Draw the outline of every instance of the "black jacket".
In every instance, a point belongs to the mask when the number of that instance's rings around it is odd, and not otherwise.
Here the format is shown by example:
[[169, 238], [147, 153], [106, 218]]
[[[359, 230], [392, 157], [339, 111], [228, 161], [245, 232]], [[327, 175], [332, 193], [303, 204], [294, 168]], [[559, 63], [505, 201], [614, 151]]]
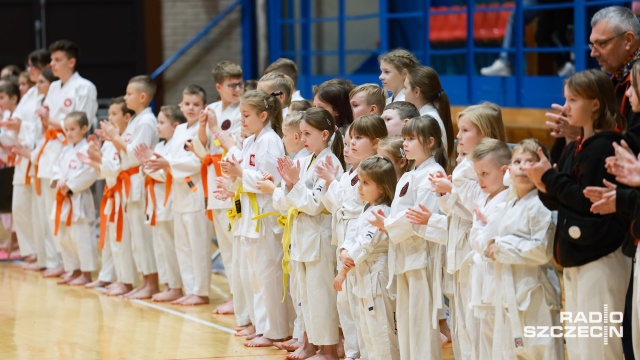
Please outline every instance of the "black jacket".
[[594, 215], [590, 210], [592, 203], [582, 192], [588, 186], [603, 186], [603, 179], [616, 183], [614, 177], [606, 172], [604, 159], [614, 155], [613, 142], [619, 142], [624, 138], [620, 133], [610, 131], [598, 133], [589, 138], [580, 145], [575, 140], [566, 146], [558, 163], [558, 169], [550, 169], [543, 174], [542, 180], [546, 187], [546, 193], [539, 192], [540, 198], [547, 208], [558, 211], [558, 221], [554, 245], [554, 257], [559, 264], [565, 267], [579, 266], [596, 260], [613, 252], [619, 248], [629, 231], [629, 220], [617, 214], [603, 215]]

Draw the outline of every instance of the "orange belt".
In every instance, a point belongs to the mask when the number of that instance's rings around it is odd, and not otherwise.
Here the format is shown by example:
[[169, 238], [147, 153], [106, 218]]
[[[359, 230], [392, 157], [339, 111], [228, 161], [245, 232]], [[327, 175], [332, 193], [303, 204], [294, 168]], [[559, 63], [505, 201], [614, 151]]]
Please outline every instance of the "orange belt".
[[65, 225], [67, 226], [71, 226], [72, 218], [72, 201], [69, 195], [64, 194], [58, 189], [56, 193], [56, 199], [55, 222], [55, 228], [54, 235], [57, 235], [59, 229], [62, 206], [65, 200], [68, 200], [70, 205], [69, 213], [67, 217]]
[[118, 176], [118, 181], [122, 186], [126, 194], [126, 197], [128, 201], [128, 199], [130, 195], [131, 181], [131, 176], [140, 172], [140, 168], [139, 166], [135, 166], [126, 170], [121, 171]]
[[30, 186], [31, 182], [29, 174], [30, 170], [32, 164], [30, 160], [26, 171], [25, 180], [25, 184]]
[[[208, 188], [208, 172], [207, 170], [208, 166], [213, 164], [217, 175], [222, 175], [220, 164], [219, 163], [222, 159], [222, 154], [216, 154], [214, 155], [208, 154], [204, 159], [202, 163], [201, 172], [201, 176], [202, 180], [205, 199], [206, 203], [209, 195]], [[206, 210], [206, 214], [210, 221], [213, 221], [213, 214], [212, 210]], [[209, 205], [205, 205], [206, 208]]]
[[[118, 216], [116, 227], [116, 241], [121, 242], [122, 237], [124, 214], [123, 216], [122, 199], [122, 188], [121, 177], [120, 174], [116, 180], [116, 184], [110, 188], [106, 184], [100, 208], [100, 237], [99, 246], [102, 250], [104, 246], [104, 241], [107, 225], [107, 221], [114, 223], [117, 210]], [[112, 202], [112, 209], [107, 219], [107, 214], [105, 214], [106, 205], [110, 199]], [[116, 210], [116, 201], [115, 194], [120, 194], [121, 203]]]
[[[35, 172], [34, 179], [37, 179], [38, 175], [39, 166], [38, 165], [42, 154], [47, 144], [51, 140], [58, 139], [58, 134], [62, 134], [64, 136], [64, 131], [59, 129], [53, 130], [55, 129], [48, 129], [44, 134], [44, 138], [45, 140], [37, 155], [36, 159]], [[40, 182], [36, 180], [35, 188], [37, 196], [41, 194]], [[66, 145], [66, 139], [61, 142]]]
[[[151, 226], [156, 226], [156, 199], [154, 185], [162, 182], [158, 181], [148, 176], [147, 176], [145, 180], [145, 189], [150, 195], [152, 203], [153, 208], [153, 212], [150, 221]], [[172, 182], [172, 177], [171, 173], [167, 173], [167, 177], [165, 183], [165, 192], [164, 207], [167, 204], [171, 190]]]

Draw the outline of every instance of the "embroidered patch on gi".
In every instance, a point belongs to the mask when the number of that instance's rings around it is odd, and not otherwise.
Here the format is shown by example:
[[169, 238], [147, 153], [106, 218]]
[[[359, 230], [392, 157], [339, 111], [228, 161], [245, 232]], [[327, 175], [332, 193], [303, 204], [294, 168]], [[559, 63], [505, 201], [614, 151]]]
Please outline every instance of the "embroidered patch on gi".
[[131, 139], [131, 133], [127, 133], [125, 136], [124, 141], [125, 139], [125, 143], [129, 143]]
[[220, 126], [221, 129], [225, 131], [229, 129], [231, 126], [231, 121], [229, 119], [225, 119]]
[[255, 166], [255, 154], [251, 154], [250, 157], [249, 162], [250, 166]]
[[408, 190], [409, 184], [409, 182], [407, 182], [403, 187], [400, 192], [399, 196], [401, 197], [405, 196]]
[[68, 98], [64, 100], [64, 106], [67, 107], [71, 107], [73, 103], [71, 99], [69, 98]]
[[78, 168], [78, 164], [76, 160], [74, 159], [72, 159], [69, 163], [69, 169], [70, 169], [74, 170]]
[[515, 346], [517, 348], [523, 348], [524, 346], [523, 339], [521, 338], [514, 338]]
[[355, 186], [358, 182], [359, 181], [359, 177], [357, 175], [353, 178], [352, 178], [351, 182], [351, 186]]

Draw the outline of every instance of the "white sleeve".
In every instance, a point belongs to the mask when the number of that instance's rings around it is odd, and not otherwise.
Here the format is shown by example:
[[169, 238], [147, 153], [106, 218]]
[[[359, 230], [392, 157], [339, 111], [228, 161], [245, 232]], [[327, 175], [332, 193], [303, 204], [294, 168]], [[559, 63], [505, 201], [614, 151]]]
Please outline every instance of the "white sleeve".
[[94, 124], [98, 107], [97, 100], [97, 91], [95, 86], [90, 83], [77, 87], [75, 97], [76, 102], [75, 110], [78, 111], [85, 112], [89, 121], [89, 128], [91, 128]]
[[155, 126], [150, 122], [142, 122], [136, 132], [133, 133], [130, 143], [127, 144], [126, 149], [126, 155], [130, 163], [134, 166], [141, 165], [135, 155], [135, 149], [137, 145], [145, 143], [149, 148], [153, 148], [154, 135], [157, 130]]
[[[364, 220], [364, 224], [358, 227], [356, 232], [351, 232], [343, 245], [343, 247], [356, 264], [362, 263], [373, 251], [378, 244], [383, 241], [387, 235], [379, 231], [376, 227], [372, 225], [366, 220]], [[382, 207], [375, 207], [372, 209], [367, 209], [367, 213], [371, 210], [376, 211]], [[388, 208], [383, 210], [387, 213], [389, 212]]]
[[98, 175], [95, 169], [88, 165], [84, 165], [82, 169], [78, 172], [77, 172], [73, 178], [67, 179], [66, 184], [69, 189], [74, 193], [78, 193], [90, 188], [92, 184], [96, 181]]
[[[552, 251], [553, 237], [555, 233], [555, 227], [552, 221], [551, 212], [539, 205], [527, 209], [527, 214], [521, 214], [528, 217], [529, 227], [527, 230], [531, 235], [527, 237], [516, 234], [510, 234], [496, 237], [494, 254], [496, 261], [507, 264], [539, 265], [543, 265], [549, 262], [552, 256]], [[512, 214], [508, 216], [518, 216], [519, 214]]]
[[322, 195], [321, 200], [322, 202], [329, 212], [333, 213], [338, 210], [338, 208], [342, 206], [343, 200], [343, 196], [344, 190], [341, 185], [341, 182], [337, 180], [332, 181], [327, 188], [326, 192]]

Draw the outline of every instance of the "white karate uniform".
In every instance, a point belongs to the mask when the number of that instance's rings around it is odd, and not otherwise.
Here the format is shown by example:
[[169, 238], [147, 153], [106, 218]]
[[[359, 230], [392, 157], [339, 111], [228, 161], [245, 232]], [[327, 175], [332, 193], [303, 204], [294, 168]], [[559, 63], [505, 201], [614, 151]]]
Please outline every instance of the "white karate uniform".
[[[556, 337], [523, 337], [524, 326], [560, 326], [559, 312], [562, 306], [560, 283], [555, 267], [551, 261], [555, 228], [552, 218], [552, 212], [547, 209], [538, 198], [538, 190], [533, 190], [520, 199], [511, 199], [506, 206], [506, 210], [500, 215], [498, 231], [499, 235], [495, 237], [494, 264], [495, 286], [482, 292], [489, 296], [493, 295], [496, 315], [492, 359], [564, 359], [563, 339]], [[591, 288], [595, 283], [584, 283], [585, 287]], [[579, 358], [604, 358], [599, 356], [576, 357]], [[523, 347], [516, 347], [519, 338], [522, 342]], [[587, 291], [583, 291], [582, 295], [591, 296]], [[622, 303], [624, 303], [624, 292], [622, 294]]]
[[386, 105], [387, 105], [393, 102], [400, 101], [405, 101], [405, 98], [404, 89], [401, 89], [395, 97], [393, 95], [389, 96], [386, 100]]
[[[445, 171], [432, 156], [415, 169], [404, 174], [397, 183], [395, 195], [390, 212], [384, 222], [390, 240], [389, 253], [389, 272], [396, 275], [397, 289], [396, 305], [398, 337], [401, 359], [418, 359], [427, 356], [432, 359], [441, 359], [442, 355], [437, 310], [442, 307], [442, 293], [440, 289], [441, 245], [445, 239], [425, 239], [422, 228], [427, 226], [411, 225], [405, 215], [408, 208], [422, 204], [435, 214], [440, 211], [430, 183], [426, 180], [430, 175]], [[389, 281], [389, 288], [393, 291], [391, 281]]]
[[[64, 267], [66, 271], [74, 271], [79, 269], [83, 272], [91, 272], [97, 270], [98, 264], [97, 244], [93, 231], [93, 224], [96, 218], [93, 198], [90, 187], [97, 179], [97, 172], [91, 167], [82, 163], [77, 157], [77, 153], [86, 153], [89, 145], [86, 139], [82, 139], [79, 143], [65, 146], [52, 170], [52, 181], [63, 181], [72, 193], [71, 197], [66, 197], [61, 204], [61, 210], [59, 214], [59, 236]], [[56, 222], [56, 204], [51, 212], [51, 218]], [[66, 221], [71, 211], [71, 226], [66, 227]]]
[[[140, 173], [130, 175], [130, 193], [121, 203], [125, 210], [125, 222], [128, 222], [131, 238], [132, 253], [138, 271], [146, 275], [157, 273], [157, 268], [155, 260], [151, 230], [145, 225], [143, 175]], [[140, 163], [135, 156], [135, 147], [143, 143], [152, 149], [158, 140], [158, 135], [156, 126], [157, 120], [150, 108], [146, 108], [130, 120], [122, 136], [126, 144], [126, 151], [120, 151], [120, 155], [122, 171], [126, 171], [135, 167], [139, 167]]]
[[96, 115], [98, 107], [97, 100], [97, 91], [95, 85], [88, 80], [80, 76], [76, 71], [64, 84], [59, 80], [52, 82], [47, 93], [44, 103], [49, 109], [49, 121], [60, 124], [69, 113], [73, 111], [77, 111], [84, 112], [87, 116], [90, 128], [96, 121]]
[[[34, 233], [35, 226], [41, 226], [34, 215], [37, 211], [32, 205], [35, 192], [30, 180], [34, 170], [29, 158], [16, 156], [15, 169], [13, 181], [13, 195], [12, 208], [13, 222], [17, 236], [20, 250], [22, 256], [27, 256], [40, 254], [43, 259], [38, 258], [38, 265], [46, 268], [46, 253], [44, 237], [36, 237]], [[39, 95], [35, 86], [27, 91], [11, 116], [22, 121], [20, 129], [17, 135], [17, 142], [31, 150], [35, 147], [36, 142], [42, 138], [41, 122], [35, 112], [41, 105], [45, 95]]]
[[[151, 230], [154, 243], [154, 252], [160, 283], [167, 284], [170, 289], [179, 289], [183, 287], [176, 251], [174, 228], [174, 217], [172, 211], [173, 196], [169, 187], [169, 194], [165, 194], [167, 190], [166, 185], [167, 175], [163, 169], [155, 172], [148, 172], [144, 168], [146, 176], [154, 180], [153, 187], [155, 198], [154, 200], [150, 191], [145, 188], [146, 206], [145, 212], [147, 219], [147, 223], [151, 226]], [[172, 152], [176, 150], [175, 146], [171, 146], [174, 141], [173, 137], [166, 142], [162, 141], [155, 145], [154, 152], [166, 158], [170, 157]], [[155, 220], [155, 225], [151, 225], [151, 218]]]
[[211, 275], [211, 224], [206, 217], [204, 195], [201, 177], [201, 162], [192, 152], [184, 149], [186, 141], [197, 137], [199, 126], [198, 122], [189, 128], [187, 123], [178, 125], [173, 135], [167, 157], [173, 178], [172, 187], [175, 246], [183, 284], [186, 294], [192, 294], [209, 298]]
[[441, 211], [447, 215], [436, 214], [432, 215], [425, 230], [425, 237], [437, 234], [445, 234], [446, 244], [446, 272], [443, 284], [443, 292], [450, 295], [449, 302], [454, 354], [457, 359], [475, 359], [477, 355], [475, 354], [472, 340], [477, 332], [478, 322], [471, 312], [467, 308], [471, 302], [470, 273], [469, 263], [471, 258], [471, 249], [468, 238], [472, 223], [473, 217], [472, 213], [475, 202], [482, 194], [472, 162], [466, 157], [454, 170], [452, 174], [452, 181], [453, 185], [451, 194], [438, 197], [438, 202]]
[[494, 314], [493, 295], [495, 291], [494, 270], [493, 262], [485, 259], [484, 254], [489, 242], [498, 235], [498, 226], [504, 213], [507, 200], [511, 190], [506, 188], [489, 200], [489, 194], [485, 193], [476, 201], [476, 206], [486, 219], [488, 224], [485, 224], [475, 216], [469, 237], [470, 246], [474, 250], [470, 261], [471, 295], [471, 302], [468, 307], [472, 313], [478, 320], [479, 327], [477, 337], [472, 341], [476, 350], [477, 359], [485, 359], [489, 360], [493, 358], [492, 347], [494, 336], [494, 326], [495, 318]]
[[[207, 108], [213, 110], [216, 114], [218, 126], [223, 130], [233, 135], [236, 140], [236, 145], [241, 146], [242, 142], [241, 131], [242, 125], [240, 120], [241, 116], [239, 108], [239, 102], [228, 105], [223, 111], [222, 105], [222, 101], [218, 101], [208, 105]], [[227, 119], [230, 123], [230, 128], [223, 129], [224, 124]], [[208, 134], [210, 129], [207, 129]]]
[[[313, 155], [300, 160], [300, 180], [288, 191], [284, 188], [286, 202], [300, 212], [293, 222], [291, 237], [291, 259], [298, 262], [298, 291], [297, 298], [302, 308], [307, 335], [310, 342], [316, 345], [333, 345], [338, 343], [338, 328], [339, 324], [336, 301], [337, 294], [333, 287], [333, 281], [335, 277], [336, 247], [331, 244], [331, 215], [322, 212], [326, 209], [320, 200], [325, 190], [325, 182], [316, 175], [315, 167], [327, 157], [331, 157], [333, 165], [339, 163], [338, 158], [331, 152], [330, 148], [324, 148], [314, 160]], [[343, 172], [340, 167], [337, 176], [341, 176]]]
[[448, 149], [447, 133], [443, 122], [437, 110], [432, 104], [426, 104], [419, 109], [420, 115], [428, 115], [434, 118], [438, 123], [440, 127], [441, 131], [441, 137], [444, 149]]
[[[51, 268], [59, 266], [61, 259], [58, 253], [61, 251], [58, 237], [53, 235], [54, 224], [48, 215], [55, 203], [55, 189], [51, 189], [49, 185], [52, 175], [51, 168], [63, 148], [64, 135], [60, 135], [56, 138], [41, 142], [32, 154], [32, 162], [38, 169], [37, 178], [40, 183], [41, 195], [40, 203], [44, 202], [44, 208], [40, 206], [39, 218], [46, 219], [47, 223], [36, 237], [41, 236], [45, 239], [47, 268]], [[97, 92], [95, 86], [76, 72], [64, 84], [59, 80], [52, 82], [45, 99], [43, 105], [49, 109], [49, 122], [62, 125], [65, 118], [71, 111], [81, 111], [87, 115], [90, 127], [94, 122], [97, 110]]]
[[[356, 225], [356, 220], [364, 208], [364, 204], [360, 198], [358, 190], [358, 176], [357, 169], [352, 168], [350, 173], [344, 175], [338, 180], [331, 182], [321, 199], [326, 208], [332, 215], [332, 244], [337, 246], [337, 257], [344, 243], [346, 234]], [[355, 283], [355, 273], [350, 270], [343, 285], [343, 290], [337, 293], [337, 304], [340, 323], [344, 336], [344, 349], [346, 357], [354, 358], [367, 357], [361, 345], [362, 337], [356, 325], [360, 323], [359, 316], [359, 301], [352, 291]], [[342, 262], [337, 259], [337, 270], [342, 269]]]
[[[135, 282], [137, 275], [131, 247], [131, 238], [128, 224], [123, 211], [123, 227], [120, 241], [117, 241], [117, 222], [120, 215], [121, 203], [124, 190], [119, 192], [115, 192], [112, 198], [107, 200], [104, 210], [102, 221], [106, 221], [106, 230], [103, 254], [108, 251], [111, 251], [117, 281], [124, 284], [132, 284]], [[101, 177], [105, 179], [106, 187], [111, 188], [117, 186], [117, 178], [121, 170], [121, 164], [120, 157], [116, 148], [111, 141], [105, 141], [101, 149], [102, 157], [102, 163], [100, 169]], [[114, 213], [114, 222], [109, 220], [112, 213]]]
[[[207, 170], [208, 172], [209, 191], [207, 205], [207, 209], [213, 211], [213, 223], [219, 248], [233, 300], [234, 310], [234, 315], [238, 326], [245, 326], [253, 323], [255, 317], [253, 309], [253, 293], [251, 286], [247, 260], [245, 256], [242, 256], [242, 241], [240, 236], [234, 236], [239, 225], [240, 221], [234, 222], [232, 227], [226, 212], [235, 205], [232, 198], [222, 201], [215, 198], [212, 194], [217, 185], [214, 180], [216, 176], [215, 170], [213, 166], [208, 166]], [[242, 155], [241, 149], [234, 146], [225, 155], [224, 159], [231, 159], [234, 155], [236, 159], [240, 159]]]
[[374, 217], [370, 212], [382, 210], [385, 214], [390, 214], [390, 207], [385, 205], [375, 205], [363, 210], [348, 233], [342, 248], [346, 250], [355, 263], [355, 268], [349, 272], [354, 274], [356, 280], [353, 292], [358, 300], [358, 331], [366, 352], [366, 359], [371, 360], [391, 359], [396, 360], [400, 359], [398, 339], [396, 332], [395, 316], [396, 304], [386, 286], [389, 281], [388, 255], [389, 247], [389, 236], [370, 224], [368, 219]]
[[292, 94], [292, 97], [291, 101], [298, 101], [305, 100], [301, 95], [300, 91], [296, 89]]
[[[282, 229], [277, 223], [277, 216], [271, 216], [253, 221], [254, 217], [274, 211], [271, 194], [262, 194], [257, 187], [257, 182], [262, 180], [264, 172], [272, 174], [276, 183], [281, 180], [277, 170], [277, 159], [285, 155], [282, 141], [268, 123], [257, 135], [253, 135], [244, 140], [242, 152], [242, 163], [243, 173], [242, 177], [237, 179], [236, 185], [242, 186], [241, 199], [242, 215], [239, 220], [240, 224], [234, 235], [241, 236], [243, 243], [243, 253], [247, 259], [254, 298], [255, 321], [256, 333], [261, 334], [270, 339], [282, 339], [289, 336], [289, 309], [290, 303], [280, 301], [284, 290], [282, 281], [283, 273], [281, 264], [283, 255], [282, 244]], [[255, 197], [255, 202], [251, 202], [250, 195]], [[266, 311], [258, 311], [262, 307]]]
[[[293, 338], [300, 340], [302, 340], [305, 331], [304, 324], [304, 318], [300, 301], [299, 301], [297, 292], [298, 286], [298, 262], [291, 259], [289, 263], [289, 285], [287, 294], [293, 305], [293, 312], [289, 318], [294, 318], [293, 333]], [[286, 216], [289, 209], [289, 206], [286, 200], [284, 190], [285, 185], [283, 181], [278, 188], [276, 188], [273, 194], [273, 204], [275, 209], [281, 212], [281, 214]], [[312, 156], [310, 152], [304, 148], [293, 155], [292, 159], [294, 163], [298, 163], [298, 161], [308, 156]], [[283, 251], [290, 252], [290, 249], [283, 249]]]

